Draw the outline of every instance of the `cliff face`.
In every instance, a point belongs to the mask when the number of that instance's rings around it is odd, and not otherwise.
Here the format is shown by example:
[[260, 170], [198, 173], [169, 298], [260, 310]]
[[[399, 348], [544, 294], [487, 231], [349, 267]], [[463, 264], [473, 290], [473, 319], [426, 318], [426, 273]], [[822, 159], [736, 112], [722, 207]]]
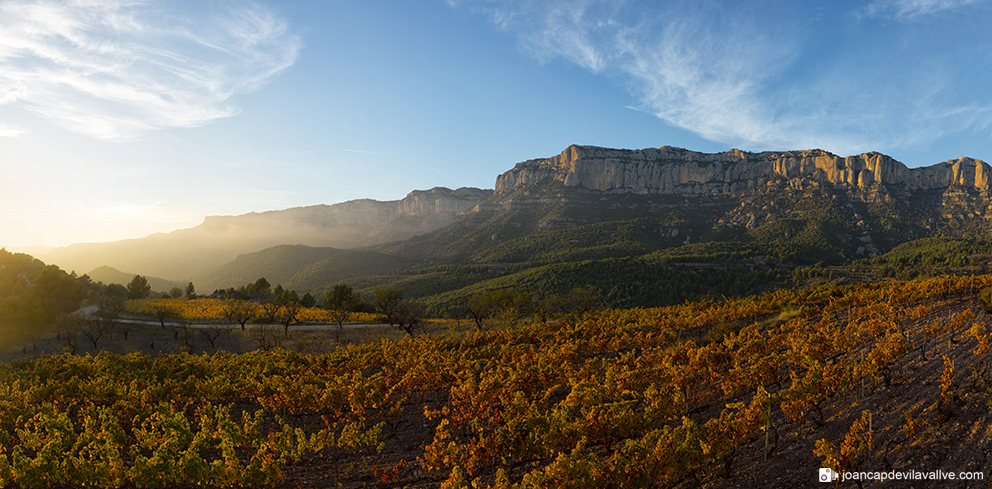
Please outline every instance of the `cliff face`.
[[799, 179], [865, 188], [876, 182], [892, 185], [902, 185], [908, 190], [943, 188], [954, 185], [988, 190], [991, 169], [984, 161], [965, 158], [941, 163], [927, 167], [910, 169], [890, 157], [875, 152], [842, 158], [822, 150], [749, 153], [736, 150], [713, 154], [700, 153], [678, 148], [666, 147], [637, 150], [623, 150], [573, 145], [555, 157], [525, 161], [497, 178], [496, 193], [508, 193], [521, 186], [544, 181], [558, 181], [567, 186], [580, 186], [591, 190], [645, 194], [735, 194], [767, 186], [770, 182]]
[[424, 191], [413, 191], [405, 198], [399, 201], [394, 212], [395, 217], [406, 216], [410, 217], [419, 216], [431, 216], [435, 218], [448, 220], [452, 219], [458, 214], [474, 206], [492, 195], [493, 191], [465, 187], [453, 190], [442, 187], [437, 187]]
[[[268, 230], [303, 227], [313, 228], [313, 232], [341, 225], [358, 225], [371, 228], [387, 225], [399, 219], [412, 218], [435, 221], [451, 221], [460, 213], [492, 195], [492, 191], [473, 188], [461, 188], [454, 190], [442, 187], [436, 187], [429, 190], [414, 190], [403, 199], [394, 201], [379, 201], [368, 199], [354, 200], [332, 205], [319, 205], [235, 216], [212, 216], [205, 219], [203, 226], [223, 230], [232, 226], [243, 227], [263, 227]], [[348, 247], [356, 245], [351, 244], [347, 246], [324, 244], [323, 246]], [[334, 241], [335, 236], [324, 236], [329, 240]]]

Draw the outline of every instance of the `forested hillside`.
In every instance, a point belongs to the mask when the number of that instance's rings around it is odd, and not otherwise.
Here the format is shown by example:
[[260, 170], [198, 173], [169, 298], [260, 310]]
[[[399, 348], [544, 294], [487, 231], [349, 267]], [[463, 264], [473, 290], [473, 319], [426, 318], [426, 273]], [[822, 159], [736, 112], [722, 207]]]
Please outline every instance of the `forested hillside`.
[[407, 269], [413, 264], [411, 260], [370, 250], [358, 250], [310, 247], [302, 245], [282, 245], [254, 253], [242, 255], [209, 274], [195, 279], [196, 283], [204, 290], [233, 287], [263, 277], [287, 287], [314, 291], [344, 280], [373, 275], [388, 274], [399, 269]]
[[26, 254], [14, 254], [0, 248], [0, 332], [0, 348], [6, 349], [19, 344], [26, 338], [45, 330], [52, 330], [59, 316], [74, 312], [87, 300], [99, 300], [107, 294], [103, 287], [93, 283], [86, 277], [71, 276], [56, 266], [48, 265]]

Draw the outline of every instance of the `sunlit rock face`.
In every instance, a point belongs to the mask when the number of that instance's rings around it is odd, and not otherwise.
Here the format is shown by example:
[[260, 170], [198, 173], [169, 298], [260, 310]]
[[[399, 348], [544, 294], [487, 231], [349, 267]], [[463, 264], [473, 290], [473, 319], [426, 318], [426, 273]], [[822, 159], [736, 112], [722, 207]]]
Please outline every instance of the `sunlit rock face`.
[[573, 145], [555, 157], [525, 161], [497, 178], [496, 193], [507, 193], [518, 187], [544, 181], [557, 181], [567, 186], [607, 192], [627, 192], [641, 194], [734, 194], [761, 188], [776, 182], [798, 179], [856, 187], [867, 188], [878, 182], [888, 185], [902, 185], [908, 190], [943, 188], [954, 185], [988, 189], [990, 166], [979, 160], [963, 158], [926, 167], [910, 169], [900, 162], [875, 152], [841, 158], [823, 150], [749, 153], [734, 149], [723, 153], [707, 154], [672, 147], [626, 150]]
[[394, 216], [429, 216], [439, 219], [452, 219], [459, 213], [474, 206], [481, 201], [492, 195], [492, 191], [475, 188], [469, 188], [465, 187], [452, 190], [442, 187], [436, 187], [429, 190], [415, 190], [399, 201], [394, 211]]

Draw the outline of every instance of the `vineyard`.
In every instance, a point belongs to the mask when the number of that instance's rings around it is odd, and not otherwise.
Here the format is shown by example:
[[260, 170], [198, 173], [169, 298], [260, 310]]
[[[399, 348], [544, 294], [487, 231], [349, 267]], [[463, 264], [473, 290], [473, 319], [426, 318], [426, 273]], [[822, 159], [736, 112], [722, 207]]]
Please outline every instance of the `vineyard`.
[[[278, 308], [271, 311], [266, 309], [266, 304], [248, 301], [242, 301], [236, 304], [220, 299], [200, 298], [191, 300], [183, 299], [146, 299], [130, 300], [125, 303], [125, 312], [153, 318], [161, 317], [196, 323], [211, 323], [232, 322], [232, 312], [240, 313], [254, 319], [264, 320], [271, 314], [278, 313]], [[338, 318], [334, 316], [332, 311], [316, 307], [300, 307], [293, 320], [302, 323], [331, 324], [336, 323]], [[380, 322], [382, 318], [372, 313], [350, 312], [344, 322], [351, 323], [373, 323]], [[237, 307], [246, 308], [243, 311], [231, 311]]]
[[654, 309], [607, 310], [546, 323], [536, 322], [444, 339], [425, 335], [351, 346], [316, 356], [283, 350], [242, 354], [49, 356], [0, 365], [0, 486], [26, 488], [70, 484], [91, 487], [275, 486], [280, 487], [804, 487], [814, 485], [820, 466], [842, 471], [901, 470], [990, 471], [988, 406], [992, 403], [992, 324], [978, 301], [979, 291], [992, 284], [992, 275], [824, 287]]

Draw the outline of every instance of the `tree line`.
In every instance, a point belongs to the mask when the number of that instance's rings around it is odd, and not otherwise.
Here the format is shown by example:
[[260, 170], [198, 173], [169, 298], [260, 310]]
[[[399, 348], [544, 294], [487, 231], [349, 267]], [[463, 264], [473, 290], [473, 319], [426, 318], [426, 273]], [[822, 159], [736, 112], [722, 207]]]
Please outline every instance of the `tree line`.
[[[527, 294], [510, 289], [482, 290], [476, 292], [456, 308], [456, 315], [471, 320], [480, 332], [493, 322], [512, 326], [525, 317], [532, 317], [543, 323], [565, 315], [579, 315], [602, 307], [603, 295], [593, 286], [574, 287], [568, 294], [535, 299]], [[376, 288], [368, 297], [345, 283], [337, 283], [324, 294], [322, 307], [327, 310], [332, 321], [340, 327], [356, 312], [379, 313], [390, 326], [395, 326], [412, 335], [422, 328], [431, 311], [425, 304], [405, 297], [403, 289], [395, 286]], [[249, 307], [248, 303], [261, 303], [266, 319], [283, 324], [286, 329], [295, 318], [292, 312], [295, 307], [317, 307], [316, 300], [309, 292], [301, 296], [294, 290], [284, 289], [279, 284], [273, 289], [264, 277], [238, 288], [218, 289], [210, 297], [228, 300], [227, 319], [243, 325], [257, 317], [251, 316], [257, 309]]]

